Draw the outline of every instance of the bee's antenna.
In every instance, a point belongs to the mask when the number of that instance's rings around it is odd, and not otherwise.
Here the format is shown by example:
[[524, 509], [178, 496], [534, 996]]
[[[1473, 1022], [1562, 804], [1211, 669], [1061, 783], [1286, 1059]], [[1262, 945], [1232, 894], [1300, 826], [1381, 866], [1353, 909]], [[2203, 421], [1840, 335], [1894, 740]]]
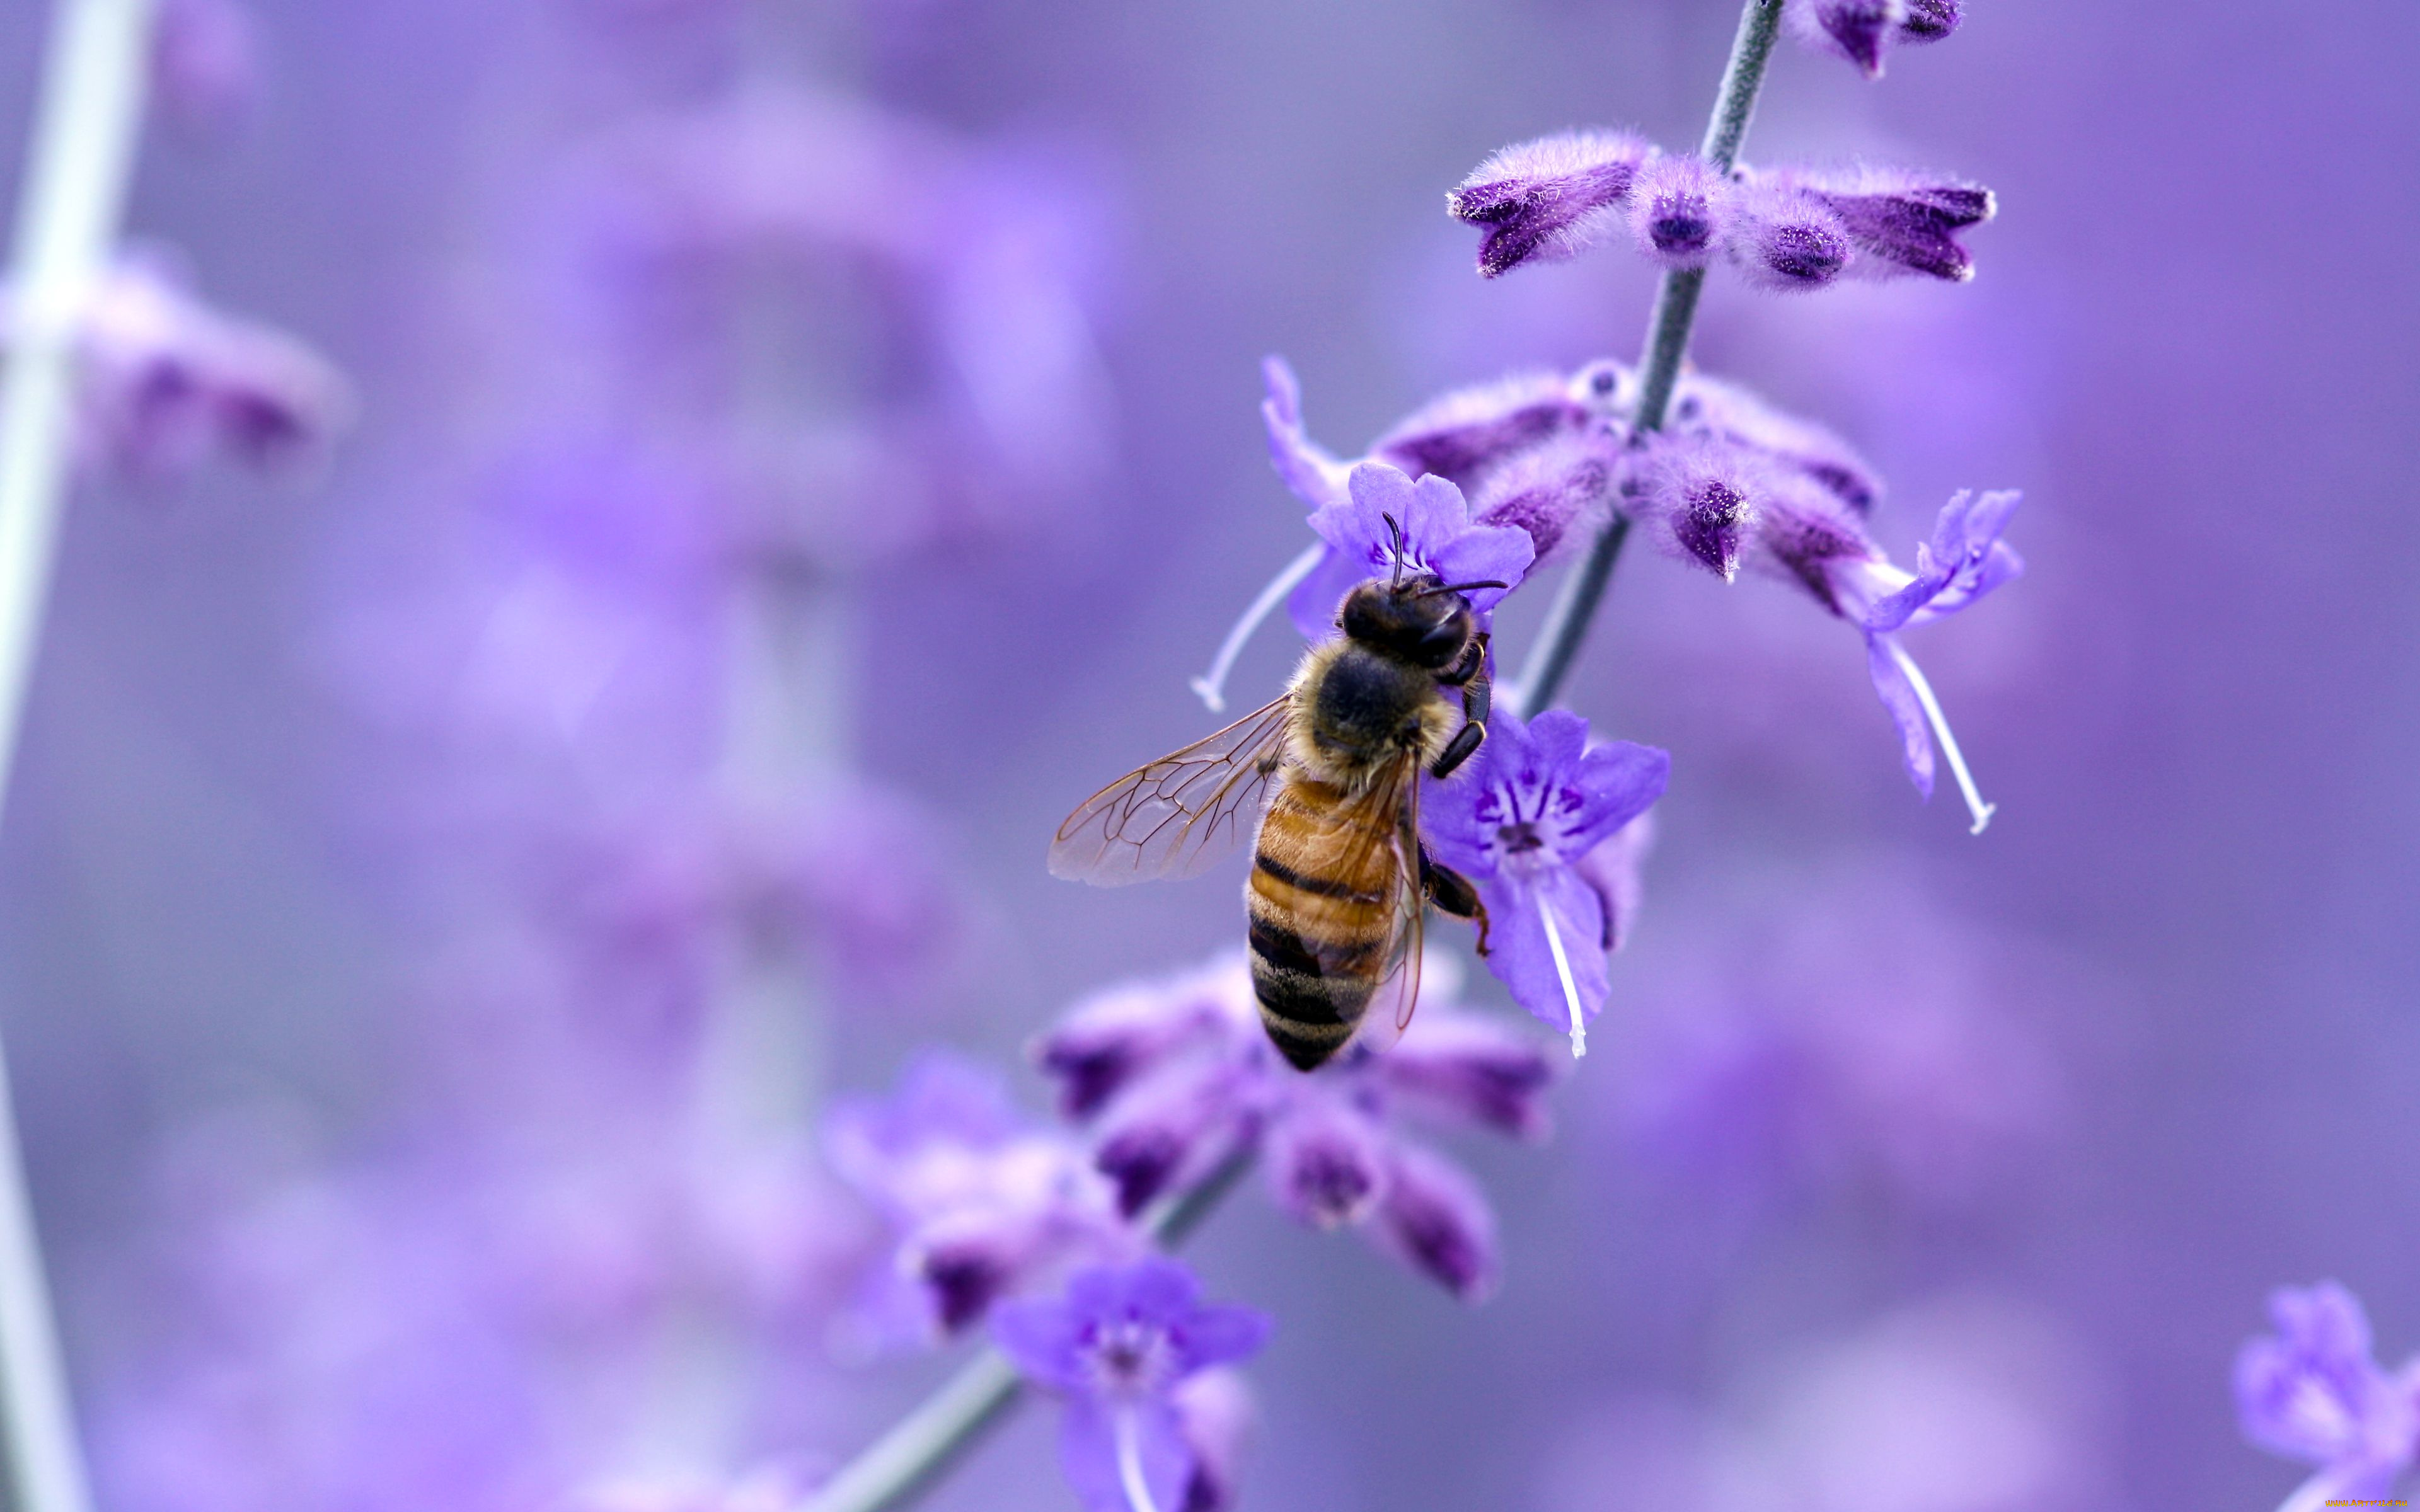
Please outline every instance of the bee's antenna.
[[1393, 569], [1389, 588], [1400, 586], [1404, 564], [1403, 536], [1400, 526], [1391, 514], [1382, 514], [1382, 518], [1389, 531], [1391, 550], [1393, 559]]
[[1475, 589], [1491, 588], [1509, 591], [1511, 584], [1498, 580], [1480, 580], [1435, 587], [1413, 595], [1417, 599], [1450, 593], [1458, 593]]

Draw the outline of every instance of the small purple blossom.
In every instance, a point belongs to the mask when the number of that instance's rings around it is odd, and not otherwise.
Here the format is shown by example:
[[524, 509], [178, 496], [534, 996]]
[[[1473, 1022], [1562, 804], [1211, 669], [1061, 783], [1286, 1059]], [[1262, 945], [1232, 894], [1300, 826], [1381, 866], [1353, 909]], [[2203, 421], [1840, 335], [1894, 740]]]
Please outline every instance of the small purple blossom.
[[2288, 1499], [2284, 1512], [2301, 1512], [2343, 1499], [2381, 1498], [2420, 1452], [2420, 1358], [2390, 1376], [2375, 1360], [2368, 1322], [2360, 1303], [2339, 1284], [2327, 1281], [2307, 1288], [2281, 1288], [2269, 1300], [2275, 1334], [2249, 1340], [2238, 1355], [2234, 1385], [2242, 1432], [2260, 1448], [2319, 1467], [2316, 1474]]
[[1869, 671], [1879, 695], [1900, 730], [1910, 780], [1929, 798], [1932, 788], [1936, 737], [1968, 804], [1975, 832], [1981, 833], [1993, 810], [1981, 797], [1929, 684], [1897, 638], [1900, 630], [1947, 618], [2023, 574], [2023, 559], [2000, 538], [2023, 494], [2013, 491], [1957, 494], [1942, 508], [1931, 542], [1920, 547], [1914, 574], [1893, 564], [1869, 538], [1860, 520], [1833, 496], [1802, 483], [1775, 490], [1759, 517], [1756, 546], [1766, 565], [1807, 589], [1833, 613], [1858, 625], [1867, 638]]
[[1575, 1057], [1584, 1053], [1586, 1022], [1602, 1011], [1609, 993], [1607, 957], [1616, 941], [1614, 899], [1577, 863], [1647, 811], [1665, 791], [1670, 763], [1667, 752], [1624, 741], [1589, 747], [1587, 721], [1565, 710], [1547, 710], [1527, 726], [1507, 713], [1497, 713], [1486, 742], [1463, 774], [1425, 784], [1423, 835], [1436, 857], [1474, 882], [1489, 913], [1489, 966], [1524, 1008], [1571, 1037]]
[[1835, 214], [1857, 250], [1849, 271], [1861, 276], [1881, 277], [1918, 273], [1958, 283], [1973, 278], [1972, 256], [1952, 234], [1991, 219], [1996, 212], [1996, 199], [1988, 188], [1948, 176], [1867, 164], [1836, 169], [1788, 171], [1776, 177], [1816, 199]]
[[1457, 219], [1484, 228], [1478, 264], [1483, 276], [1496, 277], [1525, 262], [1559, 260], [1573, 256], [1618, 234], [1621, 224], [1621, 207], [1652, 147], [1633, 134], [1589, 131], [1559, 133], [1508, 147], [1491, 156], [1448, 196], [1449, 211]]
[[1074, 1261], [1115, 1257], [1139, 1243], [1116, 1219], [1109, 1189], [1078, 1146], [1016, 1114], [997, 1080], [978, 1068], [933, 1054], [913, 1064], [889, 1102], [855, 1101], [836, 1108], [826, 1124], [826, 1150], [835, 1171], [889, 1219], [897, 1237], [889, 1285], [878, 1287], [873, 1308], [876, 1324], [958, 1333], [979, 1320], [1000, 1298], [1030, 1288]]
[[1848, 266], [1854, 250], [1847, 224], [1836, 210], [1812, 193], [1770, 179], [1759, 178], [1731, 185], [1724, 247], [1734, 267], [1753, 285], [1781, 291], [1810, 290], [1835, 282]]
[[1591, 412], [1571, 394], [1567, 380], [1553, 372], [1538, 371], [1447, 392], [1396, 424], [1370, 446], [1369, 458], [1391, 464], [1413, 477], [1435, 473], [1470, 489], [1493, 467], [1535, 446], [1590, 429]]
[[[1545, 1134], [1544, 1095], [1558, 1070], [1535, 1043], [1500, 1024], [1441, 1003], [1450, 974], [1433, 964], [1422, 1006], [1406, 1032], [1384, 1052], [1358, 1045], [1322, 1073], [1305, 1077], [1281, 1064], [1261, 1028], [1243, 959], [1225, 957], [1207, 968], [1090, 1001], [1036, 1042], [1033, 1057], [1059, 1080], [1071, 1103], [1098, 1108], [1088, 1119], [1097, 1164], [1125, 1183], [1134, 1179], [1134, 1151], [1153, 1149], [1155, 1169], [1201, 1174], [1239, 1150], [1257, 1149], [1272, 1200], [1313, 1227], [1356, 1227], [1386, 1251], [1466, 1301], [1483, 1295], [1496, 1272], [1494, 1223], [1474, 1182], [1406, 1135], [1408, 1120], [1484, 1128], [1529, 1140]], [[1185, 1186], [1181, 1178], [1151, 1188], [1155, 1196]]]
[[[284, 333], [219, 313], [199, 302], [168, 257], [149, 251], [125, 252], [96, 282], [74, 319], [80, 362], [77, 426], [79, 460], [86, 470], [146, 481], [181, 476], [220, 452], [259, 468], [287, 462], [321, 449], [350, 419], [353, 402], [346, 380], [317, 354]], [[14, 341], [27, 315], [13, 301], [0, 300], [0, 341]]]
[[[1517, 527], [1479, 524], [1460, 487], [1434, 474], [1416, 481], [1386, 463], [1367, 462], [1357, 465], [1347, 476], [1347, 497], [1314, 509], [1310, 524], [1327, 548], [1325, 557], [1289, 599], [1289, 610], [1301, 632], [1315, 642], [1334, 635], [1337, 607], [1352, 587], [1373, 577], [1428, 575], [1447, 583], [1492, 580], [1518, 585], [1537, 553], [1531, 539]], [[1465, 594], [1483, 623], [1509, 589], [1475, 588]]]
[[1761, 459], [1745, 448], [1711, 440], [1652, 438], [1644, 461], [1635, 470], [1633, 485], [1624, 497], [1628, 513], [1652, 528], [1652, 539], [1668, 552], [1714, 572], [1727, 582], [1734, 579], [1755, 517], [1757, 501], [1767, 489]]
[[1192, 1273], [1175, 1260], [1153, 1256], [1128, 1266], [1083, 1268], [1070, 1277], [1063, 1296], [1006, 1303], [994, 1313], [993, 1335], [999, 1346], [1028, 1379], [1062, 1396], [1065, 1404], [1061, 1438], [1062, 1471], [1088, 1512], [1185, 1512], [1206, 1468], [1211, 1490], [1233, 1473], [1232, 1457], [1204, 1467], [1199, 1443], [1228, 1425], [1209, 1421], [1233, 1404], [1192, 1398], [1192, 1436], [1180, 1395], [1187, 1383], [1215, 1367], [1234, 1364], [1259, 1351], [1270, 1330], [1267, 1318], [1248, 1308], [1202, 1304]]
[[1935, 42], [1952, 34], [1962, 18], [1962, 0], [1789, 0], [1787, 18], [1794, 34], [1812, 47], [1852, 62], [1869, 78], [1881, 78], [1888, 50], [1895, 44]]
[[1730, 204], [1726, 184], [1704, 161], [1692, 154], [1660, 153], [1649, 160], [1640, 169], [1628, 199], [1630, 224], [1641, 254], [1669, 269], [1701, 268], [1722, 239]]

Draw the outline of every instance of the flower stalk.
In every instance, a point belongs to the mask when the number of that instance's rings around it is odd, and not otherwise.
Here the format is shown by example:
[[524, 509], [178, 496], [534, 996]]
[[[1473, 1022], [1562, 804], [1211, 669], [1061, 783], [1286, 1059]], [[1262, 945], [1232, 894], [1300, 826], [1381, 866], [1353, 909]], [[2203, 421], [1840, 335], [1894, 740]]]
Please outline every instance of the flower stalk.
[[[905, 1504], [928, 1486], [1025, 1396], [1025, 1380], [1001, 1350], [987, 1346], [932, 1396], [845, 1467], [792, 1512], [877, 1512]], [[1249, 1153], [1238, 1153], [1191, 1190], [1170, 1199], [1144, 1221], [1144, 1227], [1162, 1246], [1173, 1249], [1192, 1235], [1238, 1183], [1251, 1164]]]
[[[1513, 703], [1516, 714], [1528, 719], [1552, 703], [1573, 664], [1598, 609], [1630, 529], [1628, 519], [1618, 513], [1598, 533], [1586, 557], [1564, 582], [1521, 674]], [[1734, 164], [1750, 121], [1782, 18], [1783, 0], [1746, 0], [1699, 156], [1716, 175], [1727, 174]], [[1634, 435], [1661, 431], [1680, 376], [1705, 277], [1704, 268], [1667, 270], [1659, 285], [1641, 365], [1639, 397], [1632, 424]]]
[[[9, 275], [18, 316], [0, 385], [0, 795], [5, 793], [18, 741], [53, 567], [68, 470], [77, 328], [87, 293], [104, 267], [122, 215], [144, 105], [153, 0], [61, 0], [55, 9], [18, 217]], [[5, 1059], [0, 1059], [0, 1438], [5, 1438], [10, 1504], [21, 1512], [87, 1512], [90, 1502], [6, 1078]]]

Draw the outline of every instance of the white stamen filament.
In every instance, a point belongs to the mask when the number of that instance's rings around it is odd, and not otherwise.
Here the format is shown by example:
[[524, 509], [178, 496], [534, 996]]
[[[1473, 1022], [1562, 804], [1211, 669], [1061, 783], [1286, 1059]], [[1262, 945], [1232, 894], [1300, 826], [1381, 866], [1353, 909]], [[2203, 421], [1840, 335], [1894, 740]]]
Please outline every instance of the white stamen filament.
[[1114, 1422], [1114, 1435], [1120, 1484], [1132, 1512], [1158, 1512], [1144, 1477], [1140, 1460], [1135, 1412], [1128, 1409], [1117, 1412]]
[[1962, 793], [1973, 820], [1970, 834], [1982, 834], [1997, 807], [1983, 800], [1936, 698], [1916, 663], [1893, 636], [1884, 640], [1895, 662], [1908, 679]]
[[1550, 908], [1542, 897], [1538, 903], [1541, 919], [1570, 1013], [1570, 1037], [1575, 1059], [1584, 1057], [1586, 1051], [1586, 1030], [1582, 1007], [1567, 955]]
[[1190, 680], [1190, 687], [1213, 713], [1225, 712], [1224, 684], [1241, 652], [1257, 628], [1314, 569], [1326, 548], [1325, 542], [1314, 542], [1282, 569], [1261, 592], [1230, 631], [1218, 650], [1207, 673]]

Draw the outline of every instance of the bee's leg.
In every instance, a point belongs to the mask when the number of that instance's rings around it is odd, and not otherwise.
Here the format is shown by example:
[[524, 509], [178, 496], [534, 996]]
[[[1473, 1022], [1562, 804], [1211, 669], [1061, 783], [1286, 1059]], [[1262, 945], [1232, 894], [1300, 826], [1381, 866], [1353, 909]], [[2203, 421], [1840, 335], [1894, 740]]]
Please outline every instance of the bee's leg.
[[1421, 886], [1427, 901], [1447, 916], [1477, 921], [1480, 932], [1477, 951], [1483, 956], [1488, 953], [1489, 918], [1483, 903], [1472, 884], [1459, 872], [1435, 862], [1422, 845], [1419, 856]]
[[1431, 767], [1432, 775], [1440, 779], [1449, 775], [1479, 748], [1483, 741], [1492, 709], [1492, 680], [1485, 669], [1485, 636], [1475, 638], [1464, 660], [1440, 680], [1441, 686], [1461, 687], [1465, 721]]

